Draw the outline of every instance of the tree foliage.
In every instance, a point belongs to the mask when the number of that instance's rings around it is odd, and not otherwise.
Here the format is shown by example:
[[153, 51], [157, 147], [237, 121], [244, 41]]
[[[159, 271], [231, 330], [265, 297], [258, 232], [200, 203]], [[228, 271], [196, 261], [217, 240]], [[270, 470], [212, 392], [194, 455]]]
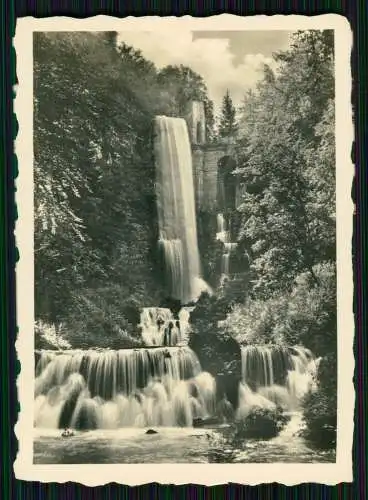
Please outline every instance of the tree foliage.
[[[336, 340], [335, 197], [335, 123], [333, 33], [328, 31], [305, 31], [294, 34], [290, 49], [275, 56], [278, 66], [276, 72], [266, 65], [263, 79], [255, 89], [246, 94], [239, 122], [238, 155], [238, 167], [236, 171], [240, 183], [245, 187], [237, 212], [241, 218], [238, 234], [239, 247], [247, 250], [250, 257], [250, 295], [244, 304], [235, 307], [226, 324], [227, 329], [242, 342], [251, 343], [301, 344], [309, 348], [322, 359], [318, 373], [318, 392], [309, 394], [305, 400], [306, 437], [317, 439], [329, 428], [329, 444], [334, 444], [333, 434], [336, 423]], [[325, 370], [329, 363], [332, 369]]]
[[337, 360], [336, 353], [331, 353], [322, 359], [318, 369], [318, 387], [316, 392], [311, 392], [306, 395], [303, 402], [303, 417], [306, 425], [302, 432], [303, 436], [319, 447], [324, 448], [329, 448], [336, 445], [337, 409]]
[[290, 50], [277, 56], [281, 67], [275, 75], [268, 67], [265, 78], [258, 86], [257, 90], [246, 95], [241, 122], [242, 139], [239, 149], [238, 175], [246, 188], [239, 210], [243, 220], [238, 240], [246, 245], [252, 257], [251, 269], [253, 273], [254, 293], [267, 297], [282, 289], [290, 291], [296, 274], [307, 270], [313, 274], [313, 266], [323, 260], [334, 259], [335, 244], [334, 113], [333, 47], [328, 36], [323, 32], [311, 32], [311, 34], [297, 34]]
[[309, 349], [317, 356], [324, 356], [329, 354], [336, 344], [336, 271], [333, 263], [324, 263], [314, 266], [314, 273], [319, 283], [312, 281], [308, 273], [302, 273], [296, 278], [294, 287], [289, 294], [281, 293], [266, 300], [248, 298], [244, 304], [237, 304], [226, 320], [225, 329], [242, 344], [277, 344], [293, 346], [299, 344], [303, 345]]
[[218, 132], [220, 137], [225, 138], [231, 137], [236, 134], [238, 129], [238, 125], [236, 119], [236, 110], [234, 106], [228, 89], [223, 99], [220, 118], [219, 123], [219, 128]]
[[183, 65], [176, 66], [172, 65], [168, 65], [161, 70], [158, 75], [158, 81], [167, 91], [172, 98], [172, 103], [171, 116], [185, 116], [188, 110], [187, 108], [189, 101], [200, 101], [204, 102], [206, 126], [206, 139], [209, 143], [213, 139], [214, 133], [214, 108], [213, 103], [208, 97], [208, 92], [206, 84], [202, 77], [190, 68]]
[[234, 426], [234, 431], [233, 438], [236, 443], [245, 439], [253, 438], [264, 439], [270, 439], [276, 437], [282, 429], [283, 429], [290, 419], [290, 416], [285, 415], [282, 409], [276, 406], [270, 408], [254, 407], [250, 409], [244, 417], [235, 422]]

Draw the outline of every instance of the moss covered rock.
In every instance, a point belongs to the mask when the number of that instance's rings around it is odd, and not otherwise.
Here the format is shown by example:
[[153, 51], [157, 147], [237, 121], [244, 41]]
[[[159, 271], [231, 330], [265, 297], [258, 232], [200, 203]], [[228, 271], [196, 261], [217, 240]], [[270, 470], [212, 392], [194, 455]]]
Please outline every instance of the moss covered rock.
[[220, 323], [225, 319], [231, 307], [225, 299], [207, 295], [203, 295], [198, 302], [190, 317], [193, 329], [190, 339], [190, 346], [197, 355], [201, 364], [203, 370], [209, 372], [216, 378], [217, 386], [217, 395], [218, 401], [225, 396], [230, 401], [235, 409], [238, 404], [238, 388], [241, 377], [241, 352], [240, 347], [236, 340], [232, 337], [222, 328]]
[[235, 439], [251, 438], [262, 439], [268, 439], [276, 437], [289, 420], [288, 416], [284, 414], [282, 409], [278, 407], [272, 408], [253, 407], [245, 417], [235, 423], [234, 434]]

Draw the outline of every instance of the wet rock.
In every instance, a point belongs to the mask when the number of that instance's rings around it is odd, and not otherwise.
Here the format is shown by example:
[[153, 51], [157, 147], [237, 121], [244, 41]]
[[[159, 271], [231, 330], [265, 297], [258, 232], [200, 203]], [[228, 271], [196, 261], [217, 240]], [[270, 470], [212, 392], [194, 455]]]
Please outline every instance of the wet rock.
[[204, 419], [200, 417], [196, 418], [194, 418], [193, 421], [193, 427], [200, 427], [204, 425]]
[[157, 431], [153, 429], [149, 429], [144, 433], [147, 434], [151, 435], [154, 434], [158, 434], [158, 431]]
[[75, 421], [75, 428], [78, 430], [82, 430], [84, 431], [96, 429], [98, 428], [97, 403], [95, 400], [87, 399], [82, 402], [82, 403]]
[[193, 427], [197, 428], [199, 427], [203, 427], [211, 425], [216, 425], [218, 422], [218, 418], [216, 417], [211, 417], [205, 418], [199, 417], [194, 419], [193, 420]]
[[170, 298], [166, 297], [160, 304], [160, 307], [166, 308], [170, 309], [173, 314], [174, 318], [177, 319], [179, 318], [179, 313], [182, 308], [182, 305], [180, 300], [172, 299], [174, 298]]
[[137, 329], [138, 325], [139, 325], [140, 319], [141, 305], [138, 300], [134, 299], [129, 299], [131, 300], [126, 300], [124, 304], [122, 306], [122, 312], [124, 316], [129, 322], [132, 325], [133, 329]]
[[217, 396], [217, 401], [227, 400], [232, 406], [233, 410], [238, 407], [239, 391], [239, 383], [241, 380], [240, 371], [241, 363], [238, 369], [238, 373], [234, 372], [225, 373], [221, 373], [217, 374], [216, 378]]
[[201, 364], [203, 370], [209, 372], [212, 376], [216, 377], [217, 387], [217, 399], [221, 400], [225, 395], [235, 410], [238, 405], [238, 389], [241, 378], [241, 348], [237, 341], [233, 338], [222, 328], [220, 323], [226, 318], [228, 313], [231, 309], [229, 302], [223, 297], [219, 298], [213, 297], [203, 297], [192, 312], [190, 317], [193, 327], [193, 331], [190, 337], [189, 346], [197, 355]]

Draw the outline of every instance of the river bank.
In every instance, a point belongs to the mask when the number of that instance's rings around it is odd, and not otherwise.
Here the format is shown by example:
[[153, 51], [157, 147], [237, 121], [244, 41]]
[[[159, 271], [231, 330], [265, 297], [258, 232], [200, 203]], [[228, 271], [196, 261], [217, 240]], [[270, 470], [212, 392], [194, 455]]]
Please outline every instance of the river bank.
[[147, 428], [125, 428], [110, 430], [96, 430], [84, 432], [76, 432], [72, 438], [60, 438], [60, 431], [40, 429], [35, 430], [34, 441], [34, 464], [72, 464], [164, 463], [331, 463], [335, 461], [335, 452], [315, 449], [301, 437], [291, 436], [295, 422], [292, 421], [284, 431], [274, 439], [266, 440], [248, 439], [231, 446], [225, 443], [226, 426], [199, 429], [160, 427], [157, 434], [146, 434]]

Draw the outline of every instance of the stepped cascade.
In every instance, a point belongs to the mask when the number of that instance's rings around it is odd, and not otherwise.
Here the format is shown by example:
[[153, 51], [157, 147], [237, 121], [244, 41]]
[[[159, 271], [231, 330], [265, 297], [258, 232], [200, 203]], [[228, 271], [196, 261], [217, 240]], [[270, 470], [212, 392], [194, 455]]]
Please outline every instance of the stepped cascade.
[[114, 351], [74, 351], [54, 352], [42, 351], [37, 354], [35, 393], [35, 426], [43, 428], [59, 428], [70, 427], [83, 430], [99, 428], [108, 429], [130, 426], [138, 427], [153, 426], [191, 426], [194, 418], [205, 418], [214, 411], [215, 399], [215, 382], [211, 375], [201, 371], [201, 366], [194, 352], [187, 347], [160, 348], [153, 349], [129, 349]]
[[159, 232], [159, 243], [163, 256], [168, 290], [171, 297], [180, 300], [182, 304], [187, 304], [198, 298], [201, 292], [207, 288], [201, 277], [200, 257], [198, 248], [196, 220], [191, 147], [185, 119], [157, 116], [155, 120], [154, 135], [154, 144], [156, 164], [156, 186]]
[[224, 278], [230, 274], [230, 257], [232, 253], [236, 248], [237, 244], [230, 241], [230, 232], [227, 228], [227, 224], [224, 216], [221, 212], [217, 216], [217, 230], [216, 239], [220, 241], [224, 244], [224, 249], [221, 260], [221, 274]]
[[239, 405], [238, 412], [239, 416], [245, 416], [253, 406], [265, 408], [270, 408], [280, 405], [284, 410], [293, 412], [298, 411], [301, 398], [310, 390], [314, 389], [316, 371], [318, 364], [310, 351], [302, 347], [290, 347], [254, 345], [243, 347], [241, 351], [242, 359], [242, 380], [239, 387]]
[[189, 314], [190, 308], [186, 307], [182, 308], [179, 313], [176, 320], [170, 309], [166, 308], [149, 307], [142, 310], [140, 321], [140, 327], [142, 334], [142, 340], [146, 346], [166, 346], [186, 345], [188, 342], [188, 335], [190, 330], [189, 321]]

